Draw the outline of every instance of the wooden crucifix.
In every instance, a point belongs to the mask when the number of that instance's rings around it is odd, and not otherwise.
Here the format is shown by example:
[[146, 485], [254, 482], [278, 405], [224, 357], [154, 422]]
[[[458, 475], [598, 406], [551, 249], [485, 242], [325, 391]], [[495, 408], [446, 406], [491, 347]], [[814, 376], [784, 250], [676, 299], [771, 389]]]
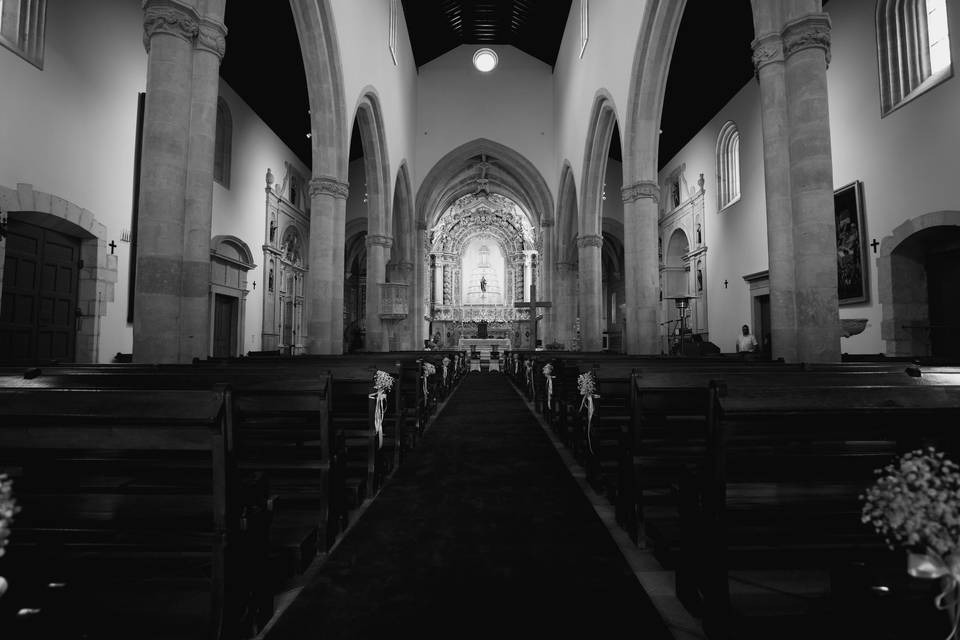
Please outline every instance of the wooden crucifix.
[[537, 315], [537, 311], [542, 308], [551, 308], [552, 304], [551, 302], [537, 300], [536, 283], [530, 284], [530, 302], [514, 302], [515, 308], [528, 308], [530, 311], [530, 322], [532, 341], [532, 347], [535, 349], [537, 345], [537, 323], [540, 318]]

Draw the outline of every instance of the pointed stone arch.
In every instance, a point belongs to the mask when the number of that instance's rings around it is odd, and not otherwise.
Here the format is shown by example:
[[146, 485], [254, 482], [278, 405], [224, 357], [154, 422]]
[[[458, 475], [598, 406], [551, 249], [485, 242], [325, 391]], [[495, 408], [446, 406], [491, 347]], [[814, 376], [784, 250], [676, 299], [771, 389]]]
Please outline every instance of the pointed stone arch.
[[618, 122], [617, 111], [612, 97], [606, 89], [600, 89], [595, 97], [588, 126], [581, 180], [581, 192], [580, 217], [578, 228], [581, 235], [597, 235], [601, 232], [602, 198], [607, 163], [612, 137]]
[[470, 160], [481, 155], [486, 156], [493, 164], [488, 174], [490, 181], [490, 191], [511, 198], [523, 207], [532, 218], [531, 222], [535, 227], [547, 220], [552, 220], [553, 200], [550, 189], [542, 175], [526, 157], [509, 147], [488, 139], [480, 138], [464, 144], [449, 152], [433, 166], [423, 181], [417, 194], [416, 207], [417, 222], [427, 228], [453, 202], [476, 189], [477, 168]]
[[[0, 185], [0, 215], [9, 216], [77, 238], [80, 242], [80, 255], [83, 265], [79, 270], [77, 305], [79, 309], [75, 348], [75, 362], [98, 363], [102, 322], [109, 304], [114, 302], [118, 257], [108, 251], [106, 226], [99, 222], [92, 212], [55, 195], [34, 190], [31, 184], [18, 184], [16, 190]], [[0, 283], [2, 283], [7, 241], [0, 243]]]
[[418, 280], [416, 276], [416, 249], [417, 245], [414, 218], [414, 203], [407, 161], [403, 160], [400, 164], [394, 183], [391, 228], [393, 240], [388, 268], [388, 280], [392, 283], [407, 284], [407, 299], [408, 317], [397, 321], [390, 329], [397, 349], [404, 350], [413, 349], [418, 343], [418, 337], [414, 334], [420, 323], [413, 321], [419, 315], [415, 312], [418, 295]]

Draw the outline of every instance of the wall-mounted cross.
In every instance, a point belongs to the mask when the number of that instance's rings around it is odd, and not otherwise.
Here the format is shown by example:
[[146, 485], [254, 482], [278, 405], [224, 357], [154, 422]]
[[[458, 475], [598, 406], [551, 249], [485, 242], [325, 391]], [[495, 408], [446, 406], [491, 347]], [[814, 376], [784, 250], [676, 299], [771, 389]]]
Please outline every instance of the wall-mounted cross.
[[728, 286], [728, 280], [725, 279], [724, 282], [724, 287], [727, 288]]
[[114, 242], [116, 241], [111, 240], [111, 242], [107, 245], [110, 247], [111, 251], [111, 255], [113, 255], [115, 249], [118, 245]]
[[880, 243], [874, 238], [870, 244], [870, 245], [873, 249], [873, 253], [876, 254], [877, 250], [877, 246], [878, 247]]
[[535, 349], [537, 345], [537, 322], [542, 316], [538, 317], [537, 313], [538, 309], [545, 308], [552, 308], [552, 302], [541, 301], [537, 301], [536, 284], [531, 284], [530, 289], [531, 302], [514, 302], [515, 308], [528, 308], [530, 311], [530, 319], [532, 346]]

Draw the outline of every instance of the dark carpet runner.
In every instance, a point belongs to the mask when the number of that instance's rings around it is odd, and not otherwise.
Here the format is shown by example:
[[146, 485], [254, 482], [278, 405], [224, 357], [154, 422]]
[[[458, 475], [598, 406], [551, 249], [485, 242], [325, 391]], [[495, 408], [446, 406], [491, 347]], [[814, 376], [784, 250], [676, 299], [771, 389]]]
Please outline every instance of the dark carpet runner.
[[268, 635], [268, 640], [395, 637], [450, 638], [570, 637], [620, 629], [641, 640], [667, 640], [671, 636], [605, 528], [533, 416], [505, 378], [487, 373], [468, 375], [418, 446]]

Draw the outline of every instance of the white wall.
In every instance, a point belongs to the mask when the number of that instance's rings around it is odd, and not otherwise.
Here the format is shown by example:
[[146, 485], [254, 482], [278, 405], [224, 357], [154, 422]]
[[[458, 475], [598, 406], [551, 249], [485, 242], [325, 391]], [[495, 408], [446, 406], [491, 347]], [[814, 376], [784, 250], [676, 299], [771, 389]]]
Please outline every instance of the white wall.
[[145, 88], [147, 58], [143, 44], [142, 12], [139, 0], [49, 0], [47, 5], [46, 42], [43, 71], [38, 69], [5, 48], [0, 48], [0, 77], [3, 83], [0, 104], [0, 184], [14, 189], [17, 183], [31, 183], [36, 190], [50, 193], [91, 211], [99, 222], [107, 227], [108, 239], [117, 243], [119, 281], [115, 287], [115, 300], [106, 304], [107, 314], [101, 323], [100, 360], [109, 361], [116, 352], [131, 352], [132, 328], [126, 324], [127, 290], [130, 245], [120, 242], [121, 231], [131, 227], [133, 177], [138, 93]]
[[297, 157], [235, 92], [221, 78], [220, 83], [220, 95], [227, 103], [231, 113], [233, 125], [230, 189], [214, 182], [212, 230], [210, 236], [233, 235], [244, 241], [251, 250], [256, 267], [247, 273], [248, 287], [243, 343], [241, 353], [261, 348], [263, 290], [265, 281], [262, 246], [265, 242], [265, 222], [266, 210], [265, 177], [267, 169], [271, 169], [278, 184], [284, 179], [284, 162], [289, 163], [308, 181], [311, 171]]
[[[48, 0], [44, 70], [39, 70], [5, 48], [0, 48], [0, 77], [5, 85], [0, 98], [0, 182], [10, 189], [23, 182], [87, 209], [107, 228], [108, 240], [117, 241], [118, 271], [114, 302], [107, 302], [101, 330], [99, 360], [107, 362], [118, 352], [132, 351], [132, 326], [126, 323], [130, 245], [120, 242], [121, 231], [131, 228], [134, 159], [138, 93], [145, 90], [147, 57], [143, 44], [143, 20], [140, 0]], [[230, 190], [214, 184], [212, 235], [237, 235], [249, 245], [258, 266], [248, 274], [251, 288], [247, 301], [244, 351], [259, 348], [262, 319], [262, 251], [265, 209], [264, 176], [269, 166], [280, 180], [285, 160], [294, 164], [307, 177], [311, 173], [234, 92], [221, 82], [221, 91], [234, 117]]]
[[[866, 243], [884, 238], [905, 221], [938, 210], [960, 210], [960, 155], [956, 154], [960, 146], [960, 79], [955, 77], [882, 119], [880, 113], [874, 4], [852, 0], [833, 0], [825, 7], [832, 20], [832, 60], [827, 73], [835, 189], [860, 179], [864, 184]], [[726, 351], [732, 351], [738, 326], [750, 320], [749, 289], [741, 276], [767, 269], [766, 228], [758, 84], [753, 79], [660, 171], [660, 181], [681, 163], [686, 163], [686, 177], [692, 186], [701, 171], [706, 175], [705, 241], [709, 247], [707, 265], [710, 339]], [[715, 146], [720, 127], [729, 119], [736, 123], [741, 133], [741, 201], [717, 213]], [[840, 318], [868, 318], [864, 333], [841, 340], [842, 353], [879, 353], [885, 351], [879, 328], [883, 312], [877, 299], [876, 255], [867, 243], [870, 298], [867, 303], [840, 306]], [[960, 61], [960, 7], [949, 5], [955, 75]]]
[[417, 81], [418, 102], [417, 123], [415, 192], [429, 171], [444, 155], [463, 144], [479, 138], [489, 139], [511, 148], [529, 160], [541, 173], [552, 192], [556, 192], [560, 174], [556, 169], [553, 88], [553, 76], [550, 66], [511, 46], [494, 46], [500, 61], [497, 68], [490, 73], [481, 73], [473, 67], [472, 58], [479, 45], [463, 45], [422, 66]]
[[383, 116], [390, 177], [386, 201], [392, 209], [392, 195], [397, 173], [402, 162], [406, 161], [413, 175], [415, 173], [413, 164], [416, 123], [416, 70], [403, 11], [399, 10], [397, 37], [398, 61], [395, 66], [388, 47], [389, 19], [389, 2], [385, 0], [330, 0], [339, 46], [348, 121], [342, 124], [347, 132], [351, 131], [358, 104], [365, 93], [372, 89], [379, 100]]
[[[825, 7], [832, 20], [832, 59], [828, 72], [830, 118], [835, 187], [841, 187], [857, 180], [864, 182], [865, 242], [880, 241], [904, 221], [938, 210], [960, 210], [960, 76], [960, 4], [948, 2], [954, 77], [881, 119], [880, 113], [877, 50], [873, 4], [848, 0], [833, 0]], [[880, 334], [882, 309], [878, 301], [876, 256], [867, 244], [870, 298], [866, 304], [840, 306], [840, 318], [868, 318], [864, 333], [841, 340], [842, 351], [852, 353], [879, 353], [885, 349]]]
[[582, 58], [580, 58], [580, 0], [573, 0], [554, 72], [555, 85], [557, 152], [552, 175], [546, 177], [552, 186], [558, 183], [564, 159], [570, 162], [579, 197], [582, 190], [584, 153], [594, 101], [601, 90], [609, 94], [614, 105], [621, 135], [625, 135], [625, 121], [632, 70], [643, 12], [648, 0], [595, 0], [589, 4], [589, 39]]
[[[733, 352], [739, 327], [744, 324], [752, 325], [749, 286], [742, 277], [768, 269], [761, 124], [759, 108], [759, 86], [751, 80], [659, 172], [660, 184], [681, 164], [685, 164], [684, 174], [689, 188], [695, 188], [701, 172], [705, 181], [704, 212], [704, 240], [707, 250], [705, 285], [708, 304], [708, 319], [709, 339], [726, 352]], [[741, 199], [718, 212], [716, 149], [717, 139], [721, 128], [728, 121], [734, 121], [740, 134]], [[664, 238], [663, 251], [667, 251], [669, 238]]]

